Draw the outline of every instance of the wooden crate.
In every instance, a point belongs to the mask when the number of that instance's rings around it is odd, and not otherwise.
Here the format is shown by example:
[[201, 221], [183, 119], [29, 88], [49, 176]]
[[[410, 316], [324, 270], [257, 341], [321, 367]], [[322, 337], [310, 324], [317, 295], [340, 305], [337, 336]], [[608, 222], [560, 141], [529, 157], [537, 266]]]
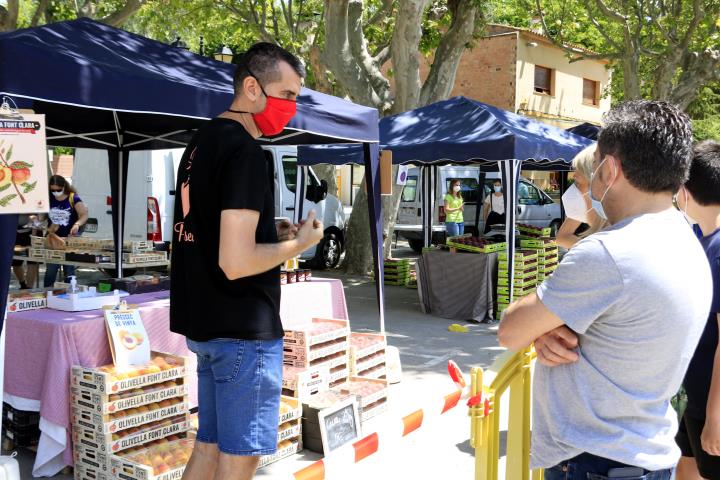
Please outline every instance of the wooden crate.
[[346, 356], [348, 351], [348, 344], [347, 337], [334, 339], [325, 343], [312, 346], [306, 345], [292, 345], [285, 344], [283, 361], [285, 365], [297, 367], [308, 367], [322, 364], [340, 358], [344, 355]]
[[329, 387], [329, 381], [330, 369], [326, 366], [304, 368], [288, 366], [284, 366], [283, 371], [282, 389], [284, 395], [302, 400], [318, 393], [327, 391]]
[[167, 252], [161, 251], [150, 253], [123, 253], [123, 262], [130, 264], [136, 264], [167, 261]]
[[311, 346], [326, 343], [332, 340], [349, 336], [350, 332], [349, 324], [348, 320], [324, 319], [315, 318], [310, 323], [291, 329], [285, 330], [284, 341], [284, 345], [307, 345]]
[[75, 425], [94, 430], [99, 433], [109, 434], [137, 427], [187, 413], [189, 409], [187, 396], [164, 400], [158, 404], [158, 408], [140, 407], [134, 410], [123, 411], [110, 415], [97, 413], [74, 405], [71, 409], [71, 422]]
[[31, 236], [31, 247], [34, 248], [44, 249], [46, 245], [46, 240], [44, 237], [38, 236]]
[[46, 249], [45, 252], [45, 256], [46, 260], [52, 260], [65, 261], [65, 251], [63, 250], [58, 250]]
[[31, 247], [28, 251], [28, 259], [39, 260], [44, 261], [46, 257], [46, 249], [42, 248]]

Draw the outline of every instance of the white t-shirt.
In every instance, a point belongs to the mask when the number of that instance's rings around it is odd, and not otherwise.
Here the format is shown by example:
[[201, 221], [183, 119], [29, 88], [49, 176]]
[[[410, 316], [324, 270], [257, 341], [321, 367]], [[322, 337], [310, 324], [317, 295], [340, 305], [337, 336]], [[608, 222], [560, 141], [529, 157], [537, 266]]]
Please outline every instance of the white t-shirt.
[[505, 214], [505, 210], [504, 195], [497, 197], [493, 191], [487, 198], [486, 196], [485, 204], [491, 207], [490, 211], [493, 211], [501, 215]]

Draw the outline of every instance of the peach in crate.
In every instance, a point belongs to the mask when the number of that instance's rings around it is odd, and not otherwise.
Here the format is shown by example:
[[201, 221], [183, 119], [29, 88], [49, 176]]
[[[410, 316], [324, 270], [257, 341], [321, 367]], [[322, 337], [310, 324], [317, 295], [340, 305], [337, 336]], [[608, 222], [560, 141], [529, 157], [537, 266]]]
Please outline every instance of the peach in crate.
[[114, 433], [103, 434], [91, 429], [77, 426], [73, 426], [73, 444], [81, 443], [88, 447], [104, 452], [116, 453], [146, 444], [173, 435], [178, 435], [185, 432], [188, 428], [187, 414], [166, 419]]
[[110, 472], [115, 478], [131, 480], [171, 480], [181, 478], [183, 472], [192, 453], [194, 441], [190, 439], [169, 439], [165, 441], [160, 441], [146, 448], [140, 449], [134, 452], [110, 456]]
[[187, 358], [166, 353], [152, 352], [151, 356], [152, 360], [147, 364], [123, 369], [110, 365], [93, 368], [88, 368], [80, 366], [73, 366], [71, 376], [71, 387], [76, 387], [89, 391], [107, 394], [114, 394], [183, 377], [187, 374]]

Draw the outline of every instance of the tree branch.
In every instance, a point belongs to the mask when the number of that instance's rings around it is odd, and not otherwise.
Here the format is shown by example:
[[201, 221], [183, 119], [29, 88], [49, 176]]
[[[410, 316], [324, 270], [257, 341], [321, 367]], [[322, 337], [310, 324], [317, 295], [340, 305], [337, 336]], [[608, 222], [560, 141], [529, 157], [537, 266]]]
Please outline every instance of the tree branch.
[[101, 20], [102, 22], [115, 27], [121, 26], [141, 8], [145, 0], [126, 0], [125, 4], [119, 9], [102, 19]]
[[683, 71], [676, 85], [669, 95], [669, 100], [677, 105], [685, 110], [696, 97], [702, 86], [713, 81], [720, 81], [720, 50], [707, 48], [704, 52], [685, 52], [683, 64]]
[[[388, 81], [383, 75], [373, 57], [370, 55], [368, 46], [363, 32], [362, 11], [363, 4], [362, 0], [351, 0], [348, 6], [348, 38], [350, 49], [354, 57], [365, 73], [375, 92], [389, 92], [390, 86]], [[388, 100], [388, 94], [379, 94], [384, 102]]]
[[607, 17], [622, 25], [627, 26], [627, 18], [619, 12], [612, 9], [606, 4], [601, 0], [594, 0], [596, 5], [603, 14]]
[[383, 47], [373, 56], [376, 63], [382, 68], [386, 63], [390, 61], [392, 57], [392, 53], [391, 44], [388, 44]]
[[399, 0], [395, 26], [391, 42], [392, 56], [394, 68], [395, 94], [395, 102], [393, 108], [394, 112], [401, 112], [417, 107], [420, 99], [421, 86], [420, 71], [420, 63], [421, 55], [419, 47], [422, 36], [422, 20], [429, 0]]
[[374, 25], [379, 23], [387, 18], [387, 16], [391, 14], [394, 2], [394, 0], [383, 0], [382, 4], [369, 20], [367, 22], [368, 25]]
[[47, 11], [49, 4], [49, 0], [40, 0], [31, 20], [30, 27], [36, 27], [39, 23], [41, 17], [43, 13]]

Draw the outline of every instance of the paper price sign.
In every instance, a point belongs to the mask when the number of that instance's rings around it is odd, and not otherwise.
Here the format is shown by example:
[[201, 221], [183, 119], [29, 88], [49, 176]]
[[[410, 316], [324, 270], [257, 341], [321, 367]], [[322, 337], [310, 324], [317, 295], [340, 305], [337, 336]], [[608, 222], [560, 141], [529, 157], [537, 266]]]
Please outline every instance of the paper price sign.
[[47, 149], [45, 131], [45, 116], [27, 114], [17, 118], [11, 118], [0, 116], [0, 214], [47, 212], [49, 208], [47, 166]]
[[133, 365], [142, 365], [150, 362], [150, 343], [138, 310], [124, 306], [104, 310], [105, 312], [106, 325], [114, 364], [118, 367], [129, 367]]

